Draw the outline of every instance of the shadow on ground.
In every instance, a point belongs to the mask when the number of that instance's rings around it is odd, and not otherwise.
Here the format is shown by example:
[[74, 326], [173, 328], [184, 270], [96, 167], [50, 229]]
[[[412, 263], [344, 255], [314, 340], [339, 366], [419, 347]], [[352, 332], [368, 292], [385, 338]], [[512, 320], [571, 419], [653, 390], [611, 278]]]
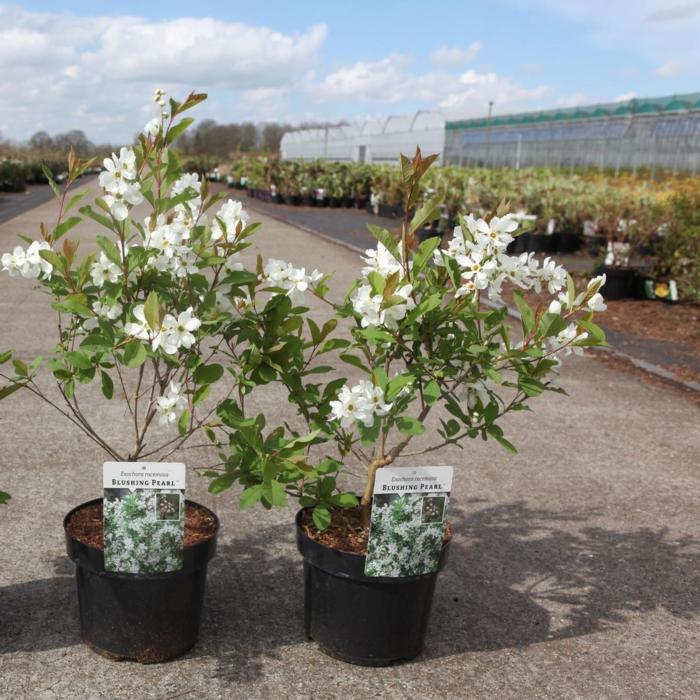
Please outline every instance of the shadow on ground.
[[[673, 539], [666, 528], [624, 532], [586, 525], [597, 513], [563, 512], [529, 508], [524, 502], [490, 506], [473, 500], [454, 514], [456, 537], [451, 546], [450, 561], [438, 584], [425, 658], [438, 658], [462, 653], [514, 647], [589, 634], [624, 622], [629, 615], [662, 608], [672, 614], [688, 618], [700, 612], [700, 540], [688, 537]], [[301, 561], [295, 549], [292, 523], [260, 530], [254, 537], [222, 545], [211, 565], [201, 640], [190, 656], [218, 658], [217, 676], [233, 682], [250, 682], [261, 676], [268, 660], [279, 657], [281, 648], [304, 643]], [[60, 648], [79, 643], [74, 585], [67, 560], [59, 559], [57, 577], [0, 588], [0, 653]]]

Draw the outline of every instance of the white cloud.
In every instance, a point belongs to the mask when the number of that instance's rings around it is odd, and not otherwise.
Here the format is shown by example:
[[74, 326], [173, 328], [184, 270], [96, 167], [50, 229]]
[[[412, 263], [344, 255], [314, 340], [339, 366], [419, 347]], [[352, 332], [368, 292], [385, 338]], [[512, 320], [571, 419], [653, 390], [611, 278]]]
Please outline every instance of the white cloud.
[[446, 72], [413, 73], [411, 59], [403, 54], [393, 54], [374, 62], [360, 62], [338, 69], [310, 88], [319, 101], [350, 100], [368, 103], [398, 104], [406, 102], [406, 111], [414, 110], [417, 103], [426, 108], [439, 108], [448, 116], [466, 117], [486, 113], [488, 101], [495, 101], [500, 111], [509, 111], [534, 105], [550, 92], [547, 86], [527, 88], [511, 79], [492, 72], [483, 73], [470, 69], [456, 76]]
[[477, 42], [473, 42], [465, 49], [443, 46], [434, 51], [430, 57], [430, 62], [437, 67], [448, 69], [455, 68], [460, 68], [473, 59], [478, 54], [482, 47], [481, 43]]
[[151, 91], [159, 85], [178, 97], [194, 89], [228, 97], [215, 113], [213, 103], [198, 112], [201, 117], [210, 115], [223, 120], [243, 92], [253, 101], [265, 94], [277, 100], [280, 92], [303, 82], [317, 60], [327, 32], [324, 24], [315, 25], [300, 34], [285, 34], [268, 28], [206, 18], [183, 18], [158, 22], [136, 17], [120, 16], [81, 17], [64, 12], [32, 12], [0, 4], [0, 113], [8, 126], [4, 136], [26, 138], [39, 128], [54, 132], [80, 127], [94, 140], [129, 139], [142, 125], [139, 120], [152, 113]]
[[682, 67], [679, 61], [671, 60], [660, 65], [653, 71], [653, 75], [660, 77], [677, 77], [682, 71]]
[[572, 94], [560, 97], [557, 101], [557, 107], [567, 108], [576, 107], [588, 104], [592, 101], [590, 99], [585, 93], [579, 91]]
[[690, 19], [700, 14], [700, 2], [693, 2], [684, 4], [661, 8], [650, 13], [645, 19], [649, 22], [669, 22]]
[[637, 93], [633, 91], [629, 91], [618, 96], [614, 98], [613, 102], [625, 102], [637, 98]]

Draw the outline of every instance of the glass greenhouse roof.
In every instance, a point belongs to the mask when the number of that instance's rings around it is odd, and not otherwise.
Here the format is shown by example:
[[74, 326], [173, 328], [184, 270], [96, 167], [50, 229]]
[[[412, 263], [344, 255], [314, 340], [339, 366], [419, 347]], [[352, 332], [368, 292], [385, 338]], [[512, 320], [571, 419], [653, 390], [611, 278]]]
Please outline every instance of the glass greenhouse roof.
[[568, 109], [559, 109], [522, 113], [493, 117], [490, 121], [486, 118], [480, 118], [456, 121], [447, 121], [446, 126], [447, 131], [454, 130], [493, 127], [506, 127], [537, 123], [577, 120], [595, 118], [604, 118], [612, 116], [622, 116], [638, 114], [661, 113], [667, 114], [700, 108], [700, 93], [691, 93], [683, 95], [675, 95], [657, 98], [632, 99], [627, 101], [592, 105], [585, 107], [576, 107]]

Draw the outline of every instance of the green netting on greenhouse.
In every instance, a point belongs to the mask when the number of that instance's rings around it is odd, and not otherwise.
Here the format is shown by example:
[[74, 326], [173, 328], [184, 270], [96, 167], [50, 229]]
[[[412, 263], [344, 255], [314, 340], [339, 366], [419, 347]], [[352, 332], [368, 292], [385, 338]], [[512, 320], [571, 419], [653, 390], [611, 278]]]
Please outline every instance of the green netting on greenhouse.
[[559, 109], [513, 114], [493, 117], [490, 121], [486, 118], [480, 118], [446, 122], [446, 130], [451, 130], [518, 125], [551, 121], [576, 120], [595, 118], [603, 118], [613, 115], [617, 116], [652, 113], [658, 112], [669, 113], [687, 110], [700, 109], [700, 92], [681, 95], [674, 95], [656, 98], [633, 99], [621, 102], [597, 104], [584, 107], [575, 107], [567, 109]]

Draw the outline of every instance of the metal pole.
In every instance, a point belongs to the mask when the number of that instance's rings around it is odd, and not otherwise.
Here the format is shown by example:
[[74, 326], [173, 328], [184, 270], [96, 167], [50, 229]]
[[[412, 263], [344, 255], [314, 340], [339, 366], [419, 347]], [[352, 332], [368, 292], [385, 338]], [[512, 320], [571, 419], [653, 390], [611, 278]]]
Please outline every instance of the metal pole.
[[521, 160], [522, 140], [522, 134], [518, 134], [517, 140], [516, 153], [516, 157], [515, 170], [520, 169]]
[[491, 122], [492, 118], [492, 110], [494, 103], [493, 101], [489, 101], [488, 106], [488, 138], [486, 147], [485, 162], [487, 164], [487, 168], [490, 162], [489, 158], [490, 154], [491, 136], [492, 130], [492, 126]]

